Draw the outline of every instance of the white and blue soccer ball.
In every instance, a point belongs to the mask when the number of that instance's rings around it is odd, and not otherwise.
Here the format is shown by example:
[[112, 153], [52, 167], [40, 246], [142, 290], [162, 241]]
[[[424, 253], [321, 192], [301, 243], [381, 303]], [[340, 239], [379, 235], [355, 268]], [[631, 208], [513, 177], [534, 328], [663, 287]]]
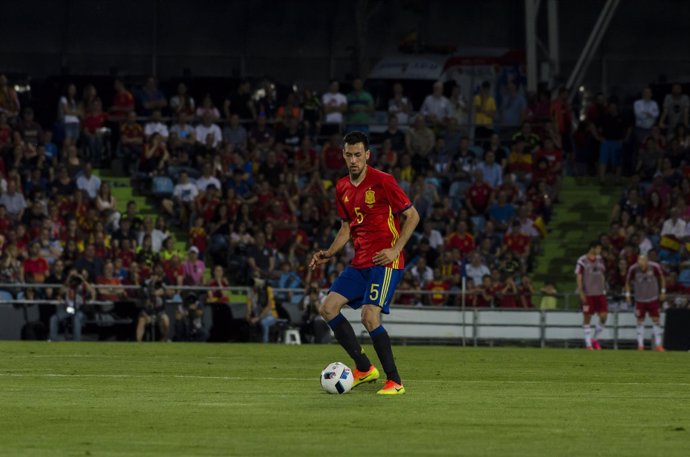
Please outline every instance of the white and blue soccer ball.
[[345, 394], [351, 390], [354, 382], [354, 378], [351, 368], [340, 362], [334, 362], [325, 367], [321, 373], [320, 382], [323, 389], [330, 394]]

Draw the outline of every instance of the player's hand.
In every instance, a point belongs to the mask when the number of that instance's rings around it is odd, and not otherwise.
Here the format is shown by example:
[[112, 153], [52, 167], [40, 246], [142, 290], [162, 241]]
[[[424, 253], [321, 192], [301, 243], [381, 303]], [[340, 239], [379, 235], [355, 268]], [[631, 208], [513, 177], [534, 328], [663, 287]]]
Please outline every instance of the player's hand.
[[318, 266], [327, 262], [331, 256], [326, 252], [328, 251], [320, 250], [315, 252], [309, 264], [309, 268], [313, 270]]
[[378, 252], [373, 258], [373, 263], [379, 266], [383, 266], [391, 263], [398, 257], [400, 253], [396, 249], [392, 248], [388, 248]]
[[587, 302], [586, 297], [584, 293], [580, 293], [580, 299], [582, 304], [586, 304]]

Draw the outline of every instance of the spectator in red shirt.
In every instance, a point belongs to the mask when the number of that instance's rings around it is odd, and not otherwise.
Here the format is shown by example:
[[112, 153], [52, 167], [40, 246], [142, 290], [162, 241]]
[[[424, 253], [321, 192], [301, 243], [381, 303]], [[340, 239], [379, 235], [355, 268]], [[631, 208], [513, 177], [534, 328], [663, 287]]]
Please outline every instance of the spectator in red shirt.
[[329, 141], [324, 144], [322, 150], [322, 175], [324, 178], [334, 180], [339, 178], [344, 165], [342, 154], [342, 150], [340, 146], [340, 137], [336, 134], [331, 137]]
[[[293, 231], [298, 227], [296, 218], [294, 215], [294, 211], [291, 205], [285, 205], [280, 200], [276, 199], [271, 202], [270, 208], [265, 218], [265, 222], [271, 222], [275, 229], [275, 236], [278, 250], [282, 250], [293, 235]], [[291, 202], [288, 198], [286, 201]]]
[[511, 251], [518, 256], [523, 264], [525, 263], [530, 253], [530, 237], [524, 234], [521, 229], [521, 224], [519, 220], [514, 220], [512, 223], [511, 228], [504, 237], [503, 246], [504, 252]]
[[518, 303], [518, 307], [527, 308], [533, 308], [532, 297], [534, 295], [535, 291], [534, 287], [529, 276], [523, 275], [521, 279], [521, 283], [518, 289], [519, 299]]
[[446, 249], [457, 249], [462, 253], [463, 257], [473, 251], [476, 247], [474, 238], [468, 231], [467, 223], [464, 221], [460, 221], [457, 225], [456, 231], [447, 236], [445, 246]]
[[136, 121], [136, 112], [130, 110], [127, 115], [126, 120], [120, 127], [120, 153], [125, 160], [132, 163], [139, 159], [143, 151], [144, 139], [144, 131], [142, 126]]
[[126, 293], [124, 289], [120, 287], [122, 284], [119, 278], [114, 276], [114, 265], [111, 261], [107, 261], [104, 265], [103, 270], [103, 275], [96, 278], [96, 285], [107, 286], [113, 286], [111, 287], [97, 288], [97, 296], [98, 300], [116, 302], [126, 297]]
[[108, 115], [102, 111], [102, 102], [97, 98], [88, 109], [83, 121], [83, 138], [85, 142], [84, 149], [86, 157], [98, 167], [103, 157], [104, 147], [104, 135], [105, 133], [103, 129], [106, 121], [108, 119]]
[[492, 193], [492, 188], [483, 179], [483, 174], [480, 170], [474, 172], [475, 180], [469, 187], [466, 192], [466, 206], [472, 216], [484, 215], [488, 207]]
[[428, 296], [428, 303], [432, 306], [442, 306], [447, 303], [449, 296], [443, 293], [448, 291], [450, 288], [450, 283], [441, 277], [441, 272], [440, 268], [435, 268], [433, 274], [433, 279], [427, 283], [425, 289], [431, 292]]
[[116, 79], [114, 83], [115, 94], [112, 105], [109, 109], [109, 112], [111, 120], [118, 123], [124, 122], [128, 117], [129, 113], [134, 111], [134, 98], [131, 93], [126, 89], [124, 84], [120, 79]]
[[40, 256], [40, 246], [37, 242], [30, 244], [29, 251], [29, 257], [24, 260], [20, 274], [20, 281], [24, 283], [43, 283], [49, 271], [49, 265], [46, 259]]

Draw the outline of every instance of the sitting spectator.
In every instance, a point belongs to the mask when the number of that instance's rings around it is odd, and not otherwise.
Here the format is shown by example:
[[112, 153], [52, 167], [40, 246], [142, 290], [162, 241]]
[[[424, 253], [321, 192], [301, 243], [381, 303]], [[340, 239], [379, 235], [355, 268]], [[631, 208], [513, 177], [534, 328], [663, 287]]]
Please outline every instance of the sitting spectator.
[[388, 112], [396, 118], [397, 123], [404, 125], [407, 125], [409, 121], [409, 116], [412, 111], [412, 105], [408, 98], [403, 93], [403, 87], [401, 83], [397, 82], [393, 85], [393, 97], [388, 102]]
[[139, 173], [147, 177], [164, 174], [166, 168], [170, 157], [164, 138], [159, 133], [154, 133], [150, 139], [149, 143], [145, 145], [144, 151], [139, 162]]
[[76, 261], [74, 265], [77, 270], [82, 272], [86, 272], [87, 276], [85, 278], [90, 281], [95, 281], [96, 278], [103, 275], [103, 271], [104, 263], [101, 257], [96, 256], [96, 247], [93, 243], [89, 243], [86, 247], [83, 253]]
[[254, 284], [254, 289], [250, 299], [247, 303], [247, 312], [246, 319], [252, 325], [256, 325], [260, 326], [261, 332], [261, 340], [264, 344], [269, 342], [270, 330], [278, 321], [278, 316], [277, 305], [274, 296], [272, 286], [266, 285], [264, 281], [255, 279]]
[[534, 133], [532, 125], [530, 122], [524, 122], [521, 127], [519, 131], [515, 133], [512, 137], [512, 142], [515, 146], [515, 144], [521, 141], [524, 143], [524, 147], [527, 152], [531, 153], [535, 151], [539, 146], [541, 142], [541, 138], [535, 133]]
[[483, 177], [483, 181], [487, 183], [492, 188], [496, 188], [502, 184], [503, 174], [502, 167], [496, 162], [494, 152], [489, 151], [484, 154], [484, 161], [479, 163], [476, 168], [476, 169], [482, 173]]
[[104, 263], [103, 271], [103, 275], [96, 278], [95, 283], [100, 286], [111, 286], [109, 287], [100, 287], [97, 291], [97, 300], [104, 301], [116, 302], [125, 298], [126, 294], [125, 290], [121, 287], [122, 283], [120, 279], [115, 276], [114, 265], [110, 260]]
[[414, 266], [410, 269], [412, 277], [419, 289], [424, 289], [429, 282], [433, 280], [434, 276], [433, 269], [427, 265], [427, 260], [424, 256], [420, 256]]
[[287, 96], [284, 104], [279, 106], [276, 112], [276, 123], [285, 125], [289, 124], [291, 120], [299, 121], [301, 118], [301, 110], [297, 102], [296, 98], [296, 94], [293, 92], [289, 92]]
[[[330, 342], [330, 328], [319, 312], [319, 308], [322, 300], [319, 291], [318, 283], [312, 282], [306, 291], [299, 310], [302, 311], [302, 323], [300, 327], [301, 340], [307, 342], [312, 342], [317, 344], [321, 344]], [[399, 304], [399, 299], [394, 302]]]
[[124, 122], [128, 117], [130, 112], [134, 112], [134, 98], [131, 93], [126, 88], [122, 80], [116, 79], [114, 82], [114, 87], [115, 93], [112, 105], [109, 110], [110, 119], [118, 124]]
[[499, 191], [497, 201], [490, 206], [488, 211], [490, 220], [494, 223], [497, 231], [504, 232], [508, 229], [510, 223], [516, 215], [516, 210], [514, 206], [507, 201], [506, 193]]
[[177, 308], [175, 316], [175, 341], [198, 342], [204, 342], [207, 338], [207, 334], [204, 328], [202, 319], [204, 312], [201, 301], [196, 293], [191, 292], [185, 295], [182, 302]]
[[414, 155], [424, 158], [426, 158], [432, 150], [435, 143], [435, 134], [426, 124], [423, 116], [419, 115], [415, 117], [415, 118], [412, 128], [408, 130], [405, 141], [407, 151]]
[[247, 149], [248, 139], [248, 134], [246, 128], [240, 124], [240, 117], [236, 114], [232, 114], [228, 121], [228, 125], [224, 127], [222, 134], [223, 140], [227, 143], [232, 144], [237, 151], [244, 151]]
[[144, 130], [140, 124], [136, 121], [136, 112], [130, 111], [127, 116], [126, 120], [120, 127], [120, 154], [124, 159], [132, 164], [140, 157], [143, 151], [144, 139]]
[[178, 114], [177, 121], [170, 129], [170, 135], [175, 135], [179, 141], [180, 146], [185, 149], [190, 149], [195, 145], [197, 140], [195, 128], [189, 123], [189, 116], [183, 111]]
[[105, 137], [106, 133], [105, 123], [109, 116], [102, 111], [102, 105], [101, 100], [97, 98], [93, 102], [89, 107], [83, 121], [83, 129], [82, 133], [85, 147], [84, 153], [94, 164], [100, 165], [103, 158], [107, 139]]
[[90, 162], [86, 162], [84, 166], [83, 174], [77, 178], [76, 185], [79, 190], [84, 191], [91, 200], [95, 199], [101, 186], [101, 181], [99, 177], [94, 175], [92, 166]]
[[491, 94], [491, 83], [485, 80], [481, 85], [479, 94], [475, 95], [473, 101], [474, 110], [475, 138], [482, 139], [488, 139], [493, 133], [494, 123], [496, 116], [496, 102], [494, 98]]
[[23, 115], [21, 121], [17, 123], [16, 130], [21, 133], [22, 137], [27, 144], [37, 147], [43, 138], [43, 130], [40, 124], [35, 120], [33, 108], [24, 108]]
[[208, 116], [211, 122], [217, 122], [220, 118], [220, 113], [214, 104], [210, 94], [206, 93], [202, 101], [202, 105], [196, 109], [196, 118], [200, 121], [202, 121]]
[[255, 127], [249, 134], [249, 144], [251, 148], [255, 148], [262, 152], [272, 149], [275, 139], [275, 135], [272, 129], [267, 125], [267, 119], [265, 115], [259, 115]]
[[49, 264], [47, 260], [40, 255], [41, 251], [41, 246], [39, 242], [32, 242], [29, 248], [28, 258], [23, 261], [22, 268], [20, 272], [20, 279], [22, 283], [44, 283], [49, 271]]
[[451, 109], [449, 100], [443, 94], [443, 83], [440, 81], [436, 81], [433, 86], [433, 92], [425, 98], [421, 107], [420, 113], [425, 119], [428, 124], [435, 127], [440, 126], [445, 126], [451, 114]]
[[75, 84], [69, 84], [65, 95], [61, 97], [58, 103], [58, 119], [61, 123], [64, 130], [65, 145], [76, 144], [79, 137], [80, 129], [80, 118], [82, 115], [76, 98], [77, 90]]
[[205, 271], [205, 265], [203, 261], [198, 259], [199, 251], [197, 247], [193, 246], [189, 248], [187, 260], [182, 264], [183, 274], [183, 280], [185, 285], [202, 285], [203, 276]]
[[187, 117], [195, 115], [195, 99], [188, 94], [187, 86], [183, 83], [179, 83], [177, 86], [177, 92], [170, 100], [170, 108], [174, 117], [183, 114]]
[[492, 187], [484, 181], [484, 173], [479, 169], [474, 172], [475, 181], [467, 188], [465, 195], [466, 199], [465, 202], [466, 206], [471, 216], [481, 216], [487, 211], [492, 193]]
[[12, 220], [17, 221], [22, 220], [25, 210], [28, 206], [22, 194], [18, 190], [16, 181], [12, 180], [7, 182], [7, 191], [0, 196], [0, 204], [4, 206], [8, 215]]
[[201, 124], [197, 125], [195, 133], [197, 143], [204, 145], [209, 148], [216, 149], [222, 140], [222, 133], [219, 127], [214, 122], [213, 117], [210, 113], [206, 113], [202, 118]]
[[519, 91], [517, 84], [513, 81], [509, 80], [506, 86], [506, 90], [503, 95], [499, 115], [498, 114], [499, 121], [503, 127], [516, 128], [522, 124], [527, 110], [527, 102], [524, 96]]
[[427, 283], [424, 290], [431, 292], [428, 296], [428, 304], [432, 306], [442, 306], [447, 304], [450, 297], [446, 294], [450, 289], [450, 283], [442, 277], [440, 268], [435, 268], [433, 271], [433, 279]]
[[61, 303], [57, 308], [55, 313], [50, 317], [49, 336], [49, 341], [58, 341], [59, 324], [65, 324], [71, 321], [72, 327], [72, 339], [75, 341], [80, 341], [84, 315], [82, 309], [88, 302], [96, 296], [95, 290], [86, 278], [75, 269], [71, 269], [66, 280], [59, 293], [61, 299]]
[[145, 136], [149, 141], [153, 141], [153, 136], [156, 134], [161, 136], [163, 140], [167, 140], [169, 135], [169, 131], [167, 125], [162, 122], [161, 114], [161, 110], [154, 110], [151, 115], [149, 122], [146, 123], [144, 127], [144, 132]]

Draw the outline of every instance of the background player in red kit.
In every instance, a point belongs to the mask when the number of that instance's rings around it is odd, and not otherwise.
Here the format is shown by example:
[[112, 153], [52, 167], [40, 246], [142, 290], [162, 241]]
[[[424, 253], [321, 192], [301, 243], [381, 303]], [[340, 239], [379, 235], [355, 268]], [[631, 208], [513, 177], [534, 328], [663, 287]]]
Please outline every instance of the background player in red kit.
[[[354, 387], [364, 382], [372, 382], [378, 380], [379, 372], [364, 353], [350, 324], [340, 312], [346, 304], [355, 309], [361, 308], [362, 322], [369, 333], [378, 357], [387, 376], [387, 382], [377, 393], [389, 395], [405, 393], [393, 356], [389, 335], [381, 323], [381, 313], [388, 314], [389, 306], [404, 269], [403, 249], [419, 221], [419, 215], [407, 196], [392, 176], [367, 165], [370, 154], [368, 139], [362, 132], [351, 132], [344, 137], [343, 155], [349, 170], [349, 175], [340, 179], [336, 185], [337, 211], [342, 220], [341, 227], [329, 249], [315, 252], [309, 265], [312, 269], [321, 264], [325, 263], [352, 239], [355, 252], [352, 262], [335, 281], [320, 308], [320, 313], [327, 321], [341, 345], [356, 363]], [[404, 215], [404, 222], [400, 226], [400, 215]]]
[[636, 263], [628, 269], [625, 285], [625, 297], [629, 304], [631, 300], [631, 285], [634, 290], [635, 306], [635, 313], [637, 320], [637, 332], [638, 350], [644, 350], [644, 322], [647, 312], [653, 323], [654, 344], [657, 351], [664, 351], [662, 343], [662, 332], [659, 324], [660, 310], [660, 301], [665, 300], [666, 287], [665, 280], [661, 266], [654, 262], [650, 262], [646, 256], [639, 255]]
[[[586, 348], [600, 350], [601, 346], [598, 339], [605, 327], [607, 317], [608, 307], [605, 291], [606, 286], [604, 261], [601, 255], [602, 244], [598, 241], [590, 242], [588, 253], [578, 259], [575, 272], [577, 280], [577, 285], [582, 305], [583, 317], [583, 325]], [[598, 314], [599, 318], [593, 338], [590, 325], [592, 314]]]

